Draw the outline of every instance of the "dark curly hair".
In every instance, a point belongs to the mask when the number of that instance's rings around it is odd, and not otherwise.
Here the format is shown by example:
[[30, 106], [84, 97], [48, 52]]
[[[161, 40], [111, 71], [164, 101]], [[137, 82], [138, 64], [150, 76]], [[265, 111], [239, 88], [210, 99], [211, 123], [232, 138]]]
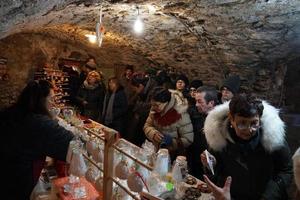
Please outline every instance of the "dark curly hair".
[[261, 100], [251, 95], [247, 94], [238, 94], [234, 96], [230, 102], [229, 105], [230, 114], [233, 116], [237, 114], [238, 115], [244, 117], [252, 117], [256, 115], [262, 116], [264, 107]]

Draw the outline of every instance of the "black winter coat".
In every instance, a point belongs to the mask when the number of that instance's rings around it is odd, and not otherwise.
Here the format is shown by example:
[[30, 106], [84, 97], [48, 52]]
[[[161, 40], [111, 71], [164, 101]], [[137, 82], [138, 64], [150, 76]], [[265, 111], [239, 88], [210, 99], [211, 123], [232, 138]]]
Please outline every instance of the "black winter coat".
[[190, 116], [193, 127], [194, 135], [194, 139], [192, 144], [188, 147], [187, 154], [187, 158], [189, 169], [189, 173], [199, 179], [203, 179], [204, 170], [201, 161], [200, 156], [202, 152], [206, 149], [207, 149], [207, 144], [205, 136], [203, 132], [204, 120], [205, 122], [206, 115], [199, 112], [198, 111], [195, 105], [190, 105], [188, 109], [188, 112]]
[[[84, 84], [79, 88], [79, 89], [78, 93], [76, 99], [77, 97], [78, 104], [81, 105], [80, 110], [81, 110], [81, 114], [90, 118], [97, 121], [99, 120], [102, 112], [103, 104], [104, 99], [106, 90], [105, 89], [105, 85], [101, 84], [99, 84], [99, 86], [94, 89], [92, 89], [86, 88]], [[85, 102], [86, 100], [88, 104], [84, 106], [83, 105], [84, 100]]]
[[[124, 91], [123, 87], [120, 88], [120, 89], [116, 91], [114, 99], [113, 108], [113, 119], [111, 124], [104, 124], [111, 128], [117, 130], [121, 135], [124, 134], [125, 130], [125, 125], [128, 107], [127, 97]], [[105, 94], [107, 95], [105, 105], [106, 103], [106, 110], [111, 94]], [[101, 118], [103, 118], [102, 121], [104, 120], [104, 116]], [[107, 110], [103, 111], [106, 112], [106, 111]]]
[[[231, 176], [233, 181], [231, 187], [231, 191], [232, 199], [255, 200], [259, 200], [263, 198], [267, 200], [283, 200], [288, 199], [286, 186], [290, 183], [292, 176], [292, 166], [289, 147], [286, 143], [279, 149], [271, 153], [267, 152], [259, 141], [257, 145], [252, 147], [238, 143], [232, 143], [228, 141], [227, 147], [221, 152], [213, 152], [217, 160], [216, 173], [217, 180], [216, 181], [219, 186], [223, 186], [227, 176]], [[260, 141], [260, 138], [256, 139]]]
[[10, 197], [3, 199], [20, 200], [28, 200], [37, 180], [34, 180], [34, 172], [38, 174], [41, 169], [36, 170], [36, 164], [43, 162], [47, 156], [60, 160], [65, 161], [69, 143], [73, 139], [73, 134], [62, 127], [58, 125], [58, 123], [45, 115], [31, 114], [24, 118], [18, 118], [18, 114], [9, 112], [1, 112], [1, 133], [2, 143], [0, 147], [2, 170], [1, 179], [4, 183], [1, 187], [1, 197]]
[[215, 178], [217, 185], [223, 187], [227, 175], [232, 177], [231, 191], [230, 189], [232, 199], [237, 200], [283, 200], [287, 199], [287, 190], [292, 179], [292, 165], [289, 148], [285, 140], [285, 134], [284, 123], [280, 118], [277, 109], [263, 101], [264, 109], [260, 121], [261, 128], [247, 141], [240, 139], [236, 134], [234, 129], [230, 127], [230, 121], [228, 117], [229, 107], [229, 103], [222, 104], [211, 110], [205, 120], [204, 129], [205, 134], [210, 151], [216, 158], [217, 162], [215, 170]]

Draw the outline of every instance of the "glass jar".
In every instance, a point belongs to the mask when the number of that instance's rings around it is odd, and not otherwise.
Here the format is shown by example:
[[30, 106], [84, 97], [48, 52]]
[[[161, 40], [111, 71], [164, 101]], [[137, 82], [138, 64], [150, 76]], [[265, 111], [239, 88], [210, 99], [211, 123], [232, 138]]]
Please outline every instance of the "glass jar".
[[168, 149], [159, 149], [158, 153], [157, 154], [156, 163], [155, 161], [154, 171], [158, 173], [160, 176], [164, 177], [169, 172], [170, 166], [170, 158], [169, 154]]

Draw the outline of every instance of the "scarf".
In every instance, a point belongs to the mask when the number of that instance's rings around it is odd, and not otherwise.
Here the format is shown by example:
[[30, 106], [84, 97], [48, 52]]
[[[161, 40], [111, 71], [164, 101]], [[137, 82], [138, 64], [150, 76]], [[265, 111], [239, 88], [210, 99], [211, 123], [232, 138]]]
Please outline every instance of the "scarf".
[[92, 85], [91, 83], [90, 85], [86, 79], [83, 84], [86, 89], [92, 90], [98, 87], [100, 85], [97, 83]]
[[259, 129], [255, 134], [255, 135], [248, 140], [244, 140], [238, 137], [235, 132], [233, 128], [229, 127], [229, 133], [232, 138], [240, 148], [244, 155], [246, 155], [250, 152], [256, 151], [255, 150], [258, 145], [260, 141], [261, 135]]
[[155, 113], [154, 115], [154, 119], [157, 123], [158, 125], [163, 127], [172, 125], [173, 124], [180, 120], [182, 116], [181, 115], [181, 114], [177, 112], [174, 108], [172, 108], [166, 112], [162, 117], [161, 114], [162, 113]]
[[[107, 97], [110, 95], [107, 94], [105, 95], [103, 109], [102, 115], [104, 122], [105, 125], [108, 125], [112, 123], [113, 119], [113, 105], [115, 97], [115, 93], [113, 93], [109, 96], [111, 97]], [[107, 104], [107, 100], [109, 98], [108, 102]]]

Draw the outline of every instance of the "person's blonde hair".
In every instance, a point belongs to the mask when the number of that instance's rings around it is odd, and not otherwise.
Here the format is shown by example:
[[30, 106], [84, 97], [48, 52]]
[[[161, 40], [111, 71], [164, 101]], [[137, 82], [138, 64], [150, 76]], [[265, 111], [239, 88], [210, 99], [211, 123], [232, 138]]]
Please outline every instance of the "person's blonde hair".
[[99, 73], [96, 71], [93, 71], [89, 72], [86, 78], [87, 81], [91, 76], [95, 77], [97, 82], [100, 82], [101, 81], [101, 77]]

